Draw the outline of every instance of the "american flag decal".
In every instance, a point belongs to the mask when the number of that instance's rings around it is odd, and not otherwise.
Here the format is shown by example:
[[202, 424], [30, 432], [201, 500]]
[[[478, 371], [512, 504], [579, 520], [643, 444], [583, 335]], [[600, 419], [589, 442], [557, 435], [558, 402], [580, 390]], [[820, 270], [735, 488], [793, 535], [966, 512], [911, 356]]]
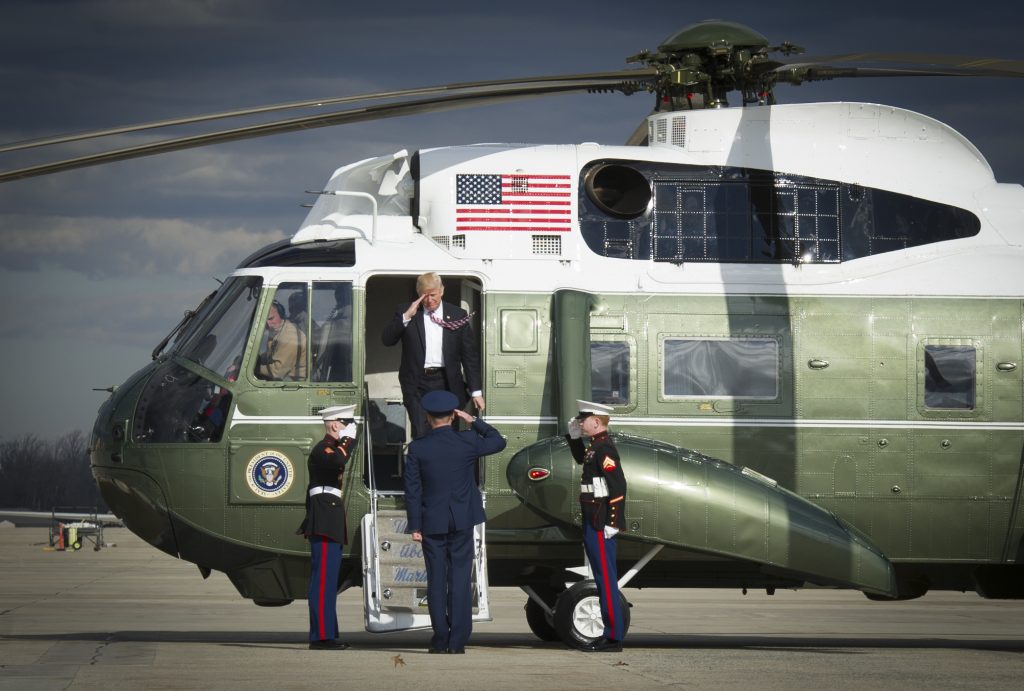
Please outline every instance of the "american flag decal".
[[456, 231], [550, 231], [567, 232], [571, 230], [571, 180], [569, 175], [539, 175], [517, 173], [513, 174], [456, 174]]

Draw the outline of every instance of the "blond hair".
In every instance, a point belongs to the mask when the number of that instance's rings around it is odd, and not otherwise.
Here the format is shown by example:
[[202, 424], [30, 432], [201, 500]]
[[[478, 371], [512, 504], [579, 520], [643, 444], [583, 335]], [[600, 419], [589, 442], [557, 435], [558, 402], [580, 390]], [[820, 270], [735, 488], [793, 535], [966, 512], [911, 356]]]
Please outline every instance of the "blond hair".
[[443, 283], [439, 274], [435, 272], [428, 272], [417, 277], [416, 286], [416, 290], [417, 294], [423, 294], [427, 288], [443, 288]]

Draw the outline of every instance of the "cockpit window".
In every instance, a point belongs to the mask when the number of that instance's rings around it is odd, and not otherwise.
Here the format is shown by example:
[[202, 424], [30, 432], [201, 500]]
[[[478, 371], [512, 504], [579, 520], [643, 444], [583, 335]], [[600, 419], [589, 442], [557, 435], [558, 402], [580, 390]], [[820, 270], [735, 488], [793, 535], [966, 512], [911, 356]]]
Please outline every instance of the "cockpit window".
[[353, 356], [352, 322], [353, 303], [352, 286], [351, 282], [314, 282], [312, 303], [313, 311], [313, 327], [315, 334], [313, 353], [314, 361], [311, 378], [315, 382], [350, 382], [353, 378], [352, 360]]
[[352, 314], [352, 283], [337, 281], [315, 281], [311, 284], [304, 282], [287, 282], [279, 285], [264, 317], [264, 329], [260, 340], [253, 372], [257, 379], [268, 381], [308, 381], [320, 383], [343, 383], [353, 381]]
[[309, 320], [307, 290], [307, 283], [282, 283], [277, 289], [265, 316], [265, 325], [255, 364], [255, 376], [259, 379], [273, 381], [305, 381], [308, 366]]
[[133, 440], [138, 443], [214, 443], [220, 441], [231, 404], [231, 392], [188, 370], [171, 359], [158, 368], [147, 383], [138, 403], [133, 424]]
[[249, 276], [229, 278], [211, 304], [200, 317], [202, 321], [194, 327], [190, 335], [177, 349], [178, 354], [232, 381], [237, 378], [246, 339], [251, 329], [262, 282], [260, 277]]

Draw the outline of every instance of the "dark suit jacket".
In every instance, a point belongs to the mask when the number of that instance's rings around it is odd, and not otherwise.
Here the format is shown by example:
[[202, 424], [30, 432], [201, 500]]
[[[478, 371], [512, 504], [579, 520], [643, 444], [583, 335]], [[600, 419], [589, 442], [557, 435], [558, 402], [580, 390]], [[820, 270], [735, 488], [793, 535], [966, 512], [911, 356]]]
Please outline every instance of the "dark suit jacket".
[[[404, 399], [408, 401], [415, 397], [418, 383], [423, 373], [425, 358], [424, 310], [422, 305], [407, 326], [403, 326], [403, 315], [411, 303], [398, 306], [392, 319], [382, 332], [382, 343], [388, 347], [402, 341], [402, 357], [399, 372], [399, 380]], [[479, 353], [472, 328], [468, 323], [456, 330], [443, 329], [442, 350], [445, 371], [450, 391], [458, 397], [461, 407], [465, 405], [469, 392], [482, 390]], [[452, 321], [468, 316], [463, 309], [443, 301], [442, 306], [445, 321]]]
[[457, 432], [449, 425], [433, 429], [409, 445], [404, 475], [406, 507], [409, 532], [418, 531], [427, 534], [441, 534], [449, 532], [449, 518], [453, 521], [455, 530], [467, 529], [486, 520], [480, 493], [474, 473], [478, 457], [499, 452], [506, 447], [506, 443], [497, 430], [478, 418], [473, 422], [471, 430]]

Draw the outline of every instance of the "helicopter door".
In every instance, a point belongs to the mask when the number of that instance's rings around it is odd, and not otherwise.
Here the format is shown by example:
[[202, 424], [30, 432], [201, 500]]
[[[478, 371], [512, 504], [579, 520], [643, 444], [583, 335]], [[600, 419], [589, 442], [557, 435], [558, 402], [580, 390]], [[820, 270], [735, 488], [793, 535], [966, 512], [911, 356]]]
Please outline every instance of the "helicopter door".
[[[365, 626], [371, 633], [426, 628], [430, 626], [426, 597], [426, 571], [421, 545], [413, 541], [407, 531], [402, 472], [405, 451], [412, 436], [397, 379], [397, 360], [401, 348], [388, 349], [367, 349], [365, 370], [363, 410], [367, 412], [364, 477], [370, 497], [370, 510], [361, 520]], [[367, 305], [366, 342], [377, 342], [385, 320], [393, 315], [395, 305], [411, 292], [412, 280], [406, 276], [375, 276], [369, 282], [366, 294]], [[473, 574], [473, 621], [490, 621], [487, 581], [485, 531], [481, 524], [474, 529], [475, 559]], [[476, 314], [473, 331], [479, 336], [481, 294], [478, 284], [446, 278], [446, 299]]]

